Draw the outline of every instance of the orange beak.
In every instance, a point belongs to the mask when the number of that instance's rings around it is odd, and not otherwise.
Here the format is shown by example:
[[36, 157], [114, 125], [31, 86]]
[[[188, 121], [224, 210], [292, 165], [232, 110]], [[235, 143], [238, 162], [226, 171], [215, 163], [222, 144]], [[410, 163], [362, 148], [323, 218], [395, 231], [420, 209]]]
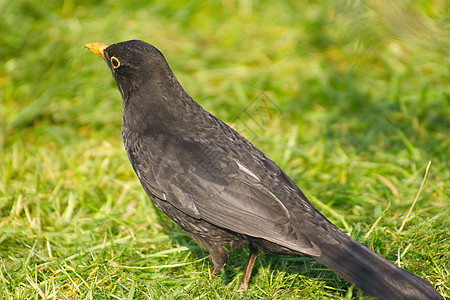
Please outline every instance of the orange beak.
[[95, 43], [89, 43], [85, 45], [85, 48], [96, 54], [105, 60], [107, 60], [106, 59], [104, 55], [104, 51], [108, 46], [109, 45], [93, 42]]

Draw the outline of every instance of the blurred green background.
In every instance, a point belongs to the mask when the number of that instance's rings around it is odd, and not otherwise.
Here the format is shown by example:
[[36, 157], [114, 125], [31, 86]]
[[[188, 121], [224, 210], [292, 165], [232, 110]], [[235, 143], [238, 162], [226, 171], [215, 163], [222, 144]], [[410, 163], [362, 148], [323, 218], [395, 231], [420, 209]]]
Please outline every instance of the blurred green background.
[[[217, 278], [208, 279], [208, 271], [211, 266], [206, 253], [169, 220], [157, 211], [146, 197], [127, 160], [120, 136], [121, 98], [105, 62], [82, 47], [89, 42], [113, 43], [130, 39], [141, 39], [153, 44], [163, 52], [175, 74], [189, 94], [208, 110], [241, 132], [282, 167], [311, 199], [314, 205], [344, 231], [380, 254], [431, 282], [444, 295], [449, 298], [449, 137], [450, 133], [449, 2], [445, 1], [263, 1], [242, 0], [201, 1], [0, 1], [0, 295], [1, 299], [133, 299], [364, 299], [365, 295], [312, 259], [259, 255], [248, 292], [235, 294], [247, 255], [247, 249], [237, 250]], [[421, 186], [429, 160], [431, 164], [422, 190]]]

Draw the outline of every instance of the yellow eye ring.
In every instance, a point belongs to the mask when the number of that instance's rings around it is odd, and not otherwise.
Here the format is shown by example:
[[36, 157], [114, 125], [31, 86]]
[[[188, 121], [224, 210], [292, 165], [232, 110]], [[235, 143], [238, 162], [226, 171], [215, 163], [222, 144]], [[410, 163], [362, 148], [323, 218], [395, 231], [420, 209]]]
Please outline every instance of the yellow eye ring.
[[120, 62], [117, 58], [113, 56], [112, 58], [111, 56], [111, 63], [115, 70], [116, 69], [120, 67]]

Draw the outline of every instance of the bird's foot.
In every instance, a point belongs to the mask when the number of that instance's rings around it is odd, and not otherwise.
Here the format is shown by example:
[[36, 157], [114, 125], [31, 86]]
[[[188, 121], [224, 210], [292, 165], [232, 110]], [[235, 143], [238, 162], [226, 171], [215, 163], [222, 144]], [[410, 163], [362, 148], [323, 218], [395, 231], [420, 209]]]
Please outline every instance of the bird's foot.
[[209, 278], [210, 280], [220, 272], [220, 269], [214, 267], [210, 270], [209, 274]]
[[241, 282], [237, 290], [237, 292], [242, 292], [247, 290], [248, 288], [248, 283], [245, 282]]

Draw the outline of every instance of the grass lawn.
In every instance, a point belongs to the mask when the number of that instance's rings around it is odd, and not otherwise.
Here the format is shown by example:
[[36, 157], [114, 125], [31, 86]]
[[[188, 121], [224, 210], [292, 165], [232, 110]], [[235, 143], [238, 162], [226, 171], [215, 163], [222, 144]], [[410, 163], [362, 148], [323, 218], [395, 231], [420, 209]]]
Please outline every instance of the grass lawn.
[[207, 278], [211, 264], [208, 254], [154, 207], [143, 191], [129, 163], [121, 141], [121, 97], [105, 62], [82, 47], [87, 42], [113, 43], [130, 39], [142, 39], [155, 45], [163, 52], [176, 75], [189, 94], [208, 110], [241, 132], [282, 167], [307, 195], [316, 207], [345, 232], [388, 259], [431, 282], [443, 296], [450, 300], [449, 170], [450, 124], [449, 2], [443, 1], [360, 1], [254, 1], [249, 0], [195, 1], [60, 1], [0, 0], [0, 238], [0, 299], [367, 299], [366, 295], [311, 258], [258, 255], [248, 292], [236, 293], [248, 253], [247, 248], [232, 252], [228, 263], [216, 278]]

